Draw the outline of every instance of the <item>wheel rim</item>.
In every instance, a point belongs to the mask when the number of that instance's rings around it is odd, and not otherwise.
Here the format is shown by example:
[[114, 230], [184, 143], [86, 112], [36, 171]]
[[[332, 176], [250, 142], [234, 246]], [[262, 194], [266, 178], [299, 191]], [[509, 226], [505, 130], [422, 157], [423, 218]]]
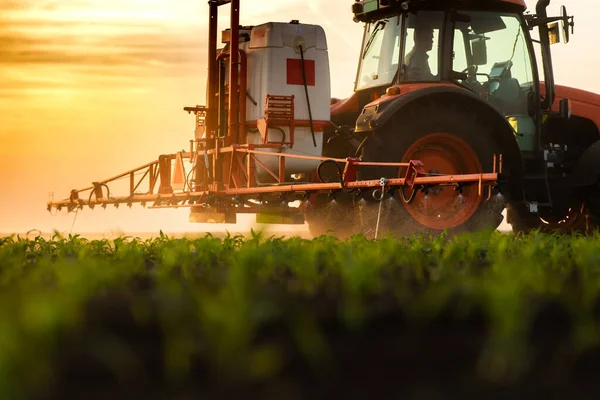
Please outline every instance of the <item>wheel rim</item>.
[[577, 225], [580, 220], [580, 218], [584, 216], [585, 208], [585, 203], [576, 203], [569, 209], [563, 217], [539, 216], [539, 219], [543, 226], [549, 229], [554, 230], [562, 230], [569, 229]]
[[[408, 213], [417, 221], [426, 227], [438, 230], [455, 228], [467, 222], [476, 211], [482, 202], [482, 198], [478, 194], [478, 185], [469, 185], [462, 188], [462, 195], [455, 190], [456, 186], [440, 186], [432, 188], [428, 194], [420, 192], [416, 194], [413, 200], [408, 203], [402, 202]], [[402, 163], [411, 160], [418, 160], [422, 162], [426, 172], [432, 176], [441, 174], [448, 175], [482, 173], [482, 166], [476, 153], [465, 141], [453, 135], [441, 133], [437, 133], [424, 136], [413, 144], [403, 156]]]

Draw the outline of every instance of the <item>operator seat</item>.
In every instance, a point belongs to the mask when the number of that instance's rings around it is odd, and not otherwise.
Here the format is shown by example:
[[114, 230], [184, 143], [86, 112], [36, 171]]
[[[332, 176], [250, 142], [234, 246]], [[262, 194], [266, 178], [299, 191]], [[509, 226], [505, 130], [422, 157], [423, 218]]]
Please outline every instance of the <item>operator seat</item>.
[[517, 143], [522, 151], [533, 151], [535, 148], [536, 128], [534, 120], [528, 113], [527, 96], [522, 95], [520, 84], [516, 78], [507, 77], [500, 80], [500, 86], [494, 94], [491, 99], [492, 104], [503, 114], [513, 129], [516, 136]]
[[499, 87], [493, 95], [491, 100], [504, 115], [512, 115], [527, 114], [527, 109], [526, 104], [523, 103], [523, 99], [521, 95], [521, 88], [517, 79], [513, 78], [504, 78], [499, 81]]

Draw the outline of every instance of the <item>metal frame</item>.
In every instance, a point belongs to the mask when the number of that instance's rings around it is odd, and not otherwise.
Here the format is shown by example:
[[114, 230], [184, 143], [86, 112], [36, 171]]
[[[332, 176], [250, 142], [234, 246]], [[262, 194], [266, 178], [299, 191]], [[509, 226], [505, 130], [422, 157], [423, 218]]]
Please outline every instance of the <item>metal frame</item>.
[[[89, 187], [72, 191], [68, 199], [48, 202], [48, 210], [66, 208], [70, 211], [87, 207], [127, 204], [130, 208], [135, 202], [144, 206], [152, 202], [151, 208], [176, 208], [189, 207], [195, 212], [238, 214], [271, 212], [281, 214], [303, 213], [303, 207], [289, 207], [288, 203], [300, 200], [308, 200], [312, 194], [383, 190], [391, 191], [399, 187], [408, 186], [414, 190], [439, 185], [453, 185], [458, 187], [477, 183], [479, 196], [483, 196], [484, 186], [489, 188], [489, 198], [502, 173], [502, 158], [494, 157], [494, 169], [492, 173], [434, 176], [427, 176], [421, 162], [395, 163], [363, 162], [356, 158], [343, 159], [289, 154], [281, 152], [269, 152], [268, 149], [281, 151], [294, 145], [294, 128], [311, 126], [311, 122], [295, 120], [293, 112], [293, 98], [274, 94], [267, 95], [265, 118], [254, 122], [246, 122], [247, 58], [245, 52], [239, 49], [239, 12], [240, 0], [209, 0], [209, 32], [207, 106], [184, 107], [185, 112], [194, 113], [196, 118], [196, 139], [190, 141], [190, 151], [158, 156], [157, 160], [102, 181], [95, 182]], [[345, 164], [339, 182], [328, 183], [304, 182], [286, 182], [286, 159], [300, 159]], [[231, 29], [229, 50], [217, 55], [217, 30], [218, 6], [231, 4]], [[390, 179], [370, 180], [356, 180], [360, 166], [384, 166], [405, 169], [404, 174]], [[289, 140], [281, 142], [270, 142], [267, 133], [270, 124], [291, 128]], [[219, 67], [227, 60], [229, 64], [229, 87], [227, 107], [220, 106], [218, 98], [224, 99], [225, 94], [220, 81]], [[110, 184], [129, 177], [129, 194], [112, 197]], [[249, 126], [264, 130], [262, 144], [244, 144]], [[257, 165], [265, 169], [276, 183], [261, 186], [256, 183], [255, 172]], [[270, 170], [257, 156], [278, 157], [278, 172]], [[227, 111], [227, 133], [223, 136], [218, 128], [225, 123], [218, 117]], [[313, 129], [322, 128], [328, 121], [312, 121]], [[185, 171], [184, 158], [191, 162], [191, 171]], [[146, 179], [147, 192], [137, 192]], [[193, 170], [193, 185], [187, 178]], [[183, 187], [177, 190], [173, 186]], [[273, 202], [280, 204], [274, 207]]]
[[[77, 208], [113, 205], [117, 208], [121, 203], [131, 207], [133, 203], [154, 203], [150, 208], [174, 208], [204, 206], [209, 208], [215, 203], [231, 203], [236, 196], [245, 196], [247, 200], [257, 199], [266, 194], [276, 195], [293, 194], [297, 196], [288, 198], [289, 202], [305, 198], [314, 193], [332, 193], [353, 190], [372, 190], [381, 188], [383, 180], [356, 180], [359, 166], [374, 166], [397, 167], [405, 170], [404, 177], [385, 179], [385, 190], [407, 186], [414, 189], [427, 186], [455, 186], [471, 184], [478, 184], [478, 196], [483, 196], [484, 187], [489, 188], [488, 199], [501, 176], [502, 170], [502, 156], [494, 156], [494, 169], [492, 173], [427, 176], [422, 163], [416, 159], [406, 163], [393, 163], [363, 162], [356, 158], [343, 159], [274, 153], [258, 150], [255, 145], [235, 145], [230, 147], [216, 150], [199, 150], [193, 153], [185, 152], [160, 156], [158, 160], [102, 181], [94, 182], [92, 186], [77, 190], [72, 190], [69, 199], [48, 202], [48, 210], [55, 208], [60, 211], [65, 206], [70, 212]], [[229, 179], [224, 190], [212, 190], [190, 191], [189, 181], [180, 192], [173, 190], [172, 173], [174, 160], [187, 158], [191, 161], [208, 155], [231, 153], [231, 159], [237, 161], [229, 163]], [[288, 183], [284, 182], [285, 161], [289, 158], [306, 159], [345, 164], [340, 182], [330, 183]], [[262, 186], [255, 186], [252, 180], [255, 163], [261, 165], [277, 180], [277, 184]], [[129, 176], [130, 184], [129, 195], [112, 197], [108, 185]], [[275, 174], [256, 158], [257, 155], [279, 157], [280, 175]], [[135, 192], [148, 177], [148, 191], [144, 193]], [[89, 197], [79, 197], [83, 192], [89, 192]], [[143, 173], [141, 178], [135, 179], [135, 173]], [[235, 212], [257, 212], [240, 209]], [[175, 169], [184, 163], [175, 163]], [[153, 193], [158, 183], [158, 193]], [[240, 160], [245, 155], [245, 163]], [[185, 177], [187, 171], [181, 171]], [[102, 189], [106, 187], [106, 196]]]

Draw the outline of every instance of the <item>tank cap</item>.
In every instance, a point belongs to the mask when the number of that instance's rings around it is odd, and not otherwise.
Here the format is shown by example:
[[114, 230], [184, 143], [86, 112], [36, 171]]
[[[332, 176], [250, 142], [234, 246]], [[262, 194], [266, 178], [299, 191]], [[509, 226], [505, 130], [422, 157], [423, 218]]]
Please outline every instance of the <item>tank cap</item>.
[[291, 19], [290, 24], [299, 24], [299, 20], [292, 20]]

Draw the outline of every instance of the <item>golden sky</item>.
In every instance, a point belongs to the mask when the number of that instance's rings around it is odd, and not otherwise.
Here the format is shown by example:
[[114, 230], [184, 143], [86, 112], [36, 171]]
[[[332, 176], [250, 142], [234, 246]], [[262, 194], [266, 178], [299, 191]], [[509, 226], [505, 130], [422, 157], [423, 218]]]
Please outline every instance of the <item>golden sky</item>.
[[[69, 231], [75, 215], [64, 212], [52, 217], [45, 209], [48, 193], [54, 191], [56, 198], [67, 197], [70, 189], [81, 187], [156, 159], [158, 155], [186, 149], [193, 134], [194, 118], [181, 110], [185, 106], [205, 103], [207, 14], [206, 0], [0, 0], [0, 233], [23, 232], [32, 229]], [[363, 26], [352, 21], [351, 0], [242, 0], [242, 24], [252, 25], [270, 21], [287, 21], [294, 19], [323, 26], [327, 35], [332, 76], [332, 96], [346, 97], [352, 92]], [[595, 0], [565, 0], [550, 7], [551, 13], [557, 13], [562, 3], [576, 16], [576, 31], [571, 44], [554, 46], [557, 82], [600, 93], [600, 81], [593, 73], [600, 64], [595, 37], [596, 12], [600, 9]], [[135, 205], [132, 210], [126, 208], [86, 209], [78, 213], [74, 231], [102, 231], [119, 228], [126, 231], [197, 230], [206, 227], [187, 223], [188, 211], [184, 209], [171, 211], [145, 210]], [[221, 7], [220, 30], [228, 26], [228, 7]]]

